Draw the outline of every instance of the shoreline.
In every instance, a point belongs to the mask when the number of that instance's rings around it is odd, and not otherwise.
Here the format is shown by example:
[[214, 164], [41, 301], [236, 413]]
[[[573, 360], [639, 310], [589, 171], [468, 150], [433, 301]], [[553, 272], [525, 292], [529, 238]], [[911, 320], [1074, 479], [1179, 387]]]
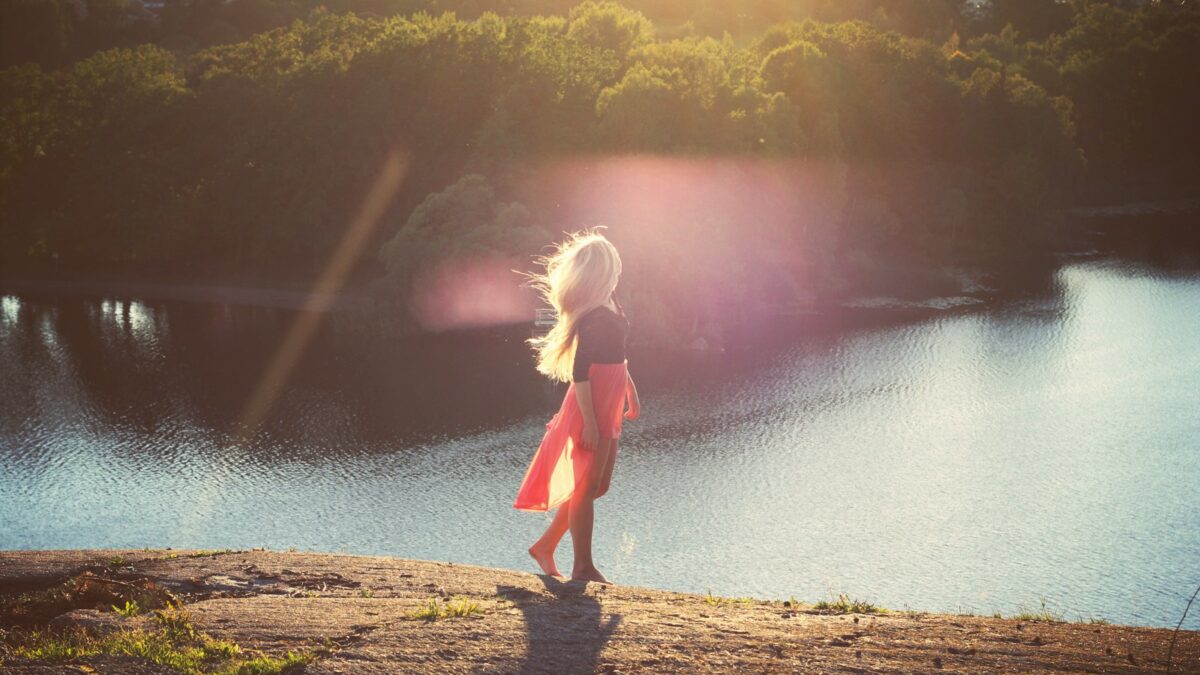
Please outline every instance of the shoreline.
[[[318, 304], [317, 311], [370, 311], [379, 309], [379, 298], [361, 289], [342, 290], [335, 293], [317, 293], [295, 288], [283, 288], [266, 285], [230, 286], [200, 282], [188, 283], [157, 282], [151, 279], [139, 280], [36, 278], [0, 278], [0, 295], [35, 298], [61, 298], [108, 299], [146, 303], [167, 302], [241, 306], [256, 308], [302, 311]], [[810, 291], [793, 300], [780, 302], [762, 301], [752, 304], [756, 313], [780, 318], [871, 310], [943, 310], [984, 303], [1002, 291], [986, 281], [991, 275], [983, 267], [946, 265], [936, 268], [941, 288], [926, 288], [887, 296], [885, 287], [821, 299]], [[532, 314], [528, 321], [518, 323], [535, 327], [537, 318]], [[457, 329], [461, 331], [479, 330], [470, 327]]]
[[[200, 639], [238, 645], [242, 656], [299, 660], [291, 672], [315, 673], [484, 671], [489, 672], [723, 672], [745, 668], [759, 672], [826, 672], [832, 670], [999, 672], [1058, 670], [1070, 672], [1166, 672], [1168, 651], [1174, 673], [1200, 669], [1200, 631], [1061, 621], [1047, 615], [1003, 618], [888, 610], [851, 602], [817, 604], [703, 596], [641, 588], [565, 582], [524, 572], [378, 556], [262, 550], [87, 549], [50, 551], [0, 551], [0, 627], [10, 631], [9, 640], [41, 622], [61, 630], [84, 625], [98, 634], [153, 630], [156, 599], [168, 598], [182, 606]], [[49, 663], [0, 651], [0, 673], [46, 672], [45, 665], [99, 665], [123, 658], [116, 672], [172, 672], [127, 655], [95, 654]], [[80, 597], [73, 605], [39, 610], [35, 601], [84, 578], [95, 588], [112, 588], [115, 595]], [[148, 611], [126, 618], [108, 608], [135, 591]], [[12, 610], [23, 592], [25, 614]], [[13, 616], [28, 625], [17, 628]]]
[[225, 286], [206, 284], [159, 283], [151, 281], [76, 280], [54, 279], [2, 279], [0, 283], [0, 295], [53, 296], [63, 295], [84, 298], [115, 298], [123, 300], [159, 302], [187, 302], [203, 304], [224, 304], [300, 311], [315, 304], [326, 310], [371, 310], [377, 305], [369, 295], [344, 291], [336, 293], [315, 293], [303, 290], [257, 286]]
[[[1121, 243], [1131, 231], [1111, 225], [1124, 217], [1139, 219], [1156, 216], [1200, 218], [1200, 199], [1150, 202], [1115, 207], [1075, 208], [1062, 213], [1089, 224], [1049, 249], [1038, 252], [1017, 274], [1006, 273], [981, 262], [906, 268], [895, 272], [908, 280], [893, 286], [867, 286], [852, 292], [837, 292], [825, 296], [809, 290], [788, 301], [757, 300], [737, 306], [729, 319], [700, 328], [663, 335], [642, 335], [632, 347], [686, 353], [717, 354], [742, 347], [744, 325], [766, 320], [779, 327], [810, 322], [847, 322], [866, 325], [921, 320], [955, 313], [983, 310], [1005, 300], [1037, 292], [1048, 285], [1053, 271], [1069, 263], [1113, 256], [1130, 256]], [[0, 278], [0, 295], [54, 302], [70, 299], [112, 299], [129, 303], [176, 303], [279, 311], [349, 318], [359, 328], [388, 315], [389, 329], [398, 336], [418, 338], [450, 334], [482, 334], [491, 331], [536, 330], [536, 314], [523, 321], [507, 321], [490, 325], [466, 325], [439, 330], [425, 330], [404, 316], [390, 302], [357, 283], [333, 293], [314, 293], [295, 287], [217, 285], [204, 282], [160, 282], [149, 279], [96, 278], [88, 280], [42, 277]]]

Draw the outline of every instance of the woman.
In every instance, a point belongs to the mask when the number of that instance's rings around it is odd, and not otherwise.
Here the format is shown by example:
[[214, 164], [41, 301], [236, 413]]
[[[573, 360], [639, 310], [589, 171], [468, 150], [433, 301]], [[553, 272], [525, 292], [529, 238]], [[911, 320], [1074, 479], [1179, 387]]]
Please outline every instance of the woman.
[[558, 412], [547, 425], [545, 434], [518, 491], [514, 508], [535, 511], [559, 509], [543, 536], [527, 550], [546, 574], [559, 576], [553, 553], [569, 528], [575, 552], [571, 579], [610, 583], [596, 567], [592, 558], [593, 501], [607, 492], [614, 466], [622, 419], [636, 420], [641, 405], [625, 359], [625, 339], [629, 323], [614, 296], [622, 265], [615, 247], [598, 232], [582, 232], [571, 235], [545, 263], [545, 274], [532, 276], [533, 284], [557, 313], [556, 325], [544, 336], [529, 340], [538, 353], [538, 370], [552, 379], [571, 382]]

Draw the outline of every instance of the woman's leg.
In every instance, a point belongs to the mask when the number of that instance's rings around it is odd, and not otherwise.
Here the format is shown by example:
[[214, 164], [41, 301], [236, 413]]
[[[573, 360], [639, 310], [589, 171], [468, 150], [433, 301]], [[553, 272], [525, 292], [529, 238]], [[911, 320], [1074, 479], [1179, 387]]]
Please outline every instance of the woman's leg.
[[613, 438], [610, 453], [603, 472], [600, 481], [596, 494], [596, 498], [604, 496], [607, 492], [609, 488], [617, 456], [619, 439]]
[[594, 453], [591, 470], [585, 484], [577, 486], [570, 503], [569, 524], [574, 550], [574, 563], [571, 578], [606, 583], [610, 582], [596, 569], [592, 556], [592, 539], [594, 519], [593, 503], [600, 480], [607, 465], [614, 440], [601, 438]]
[[544, 533], [534, 545], [527, 550], [539, 565], [545, 574], [553, 576], [561, 576], [554, 561], [554, 553], [561, 539], [567, 531], [569, 526], [570, 501], [558, 507], [556, 514]]

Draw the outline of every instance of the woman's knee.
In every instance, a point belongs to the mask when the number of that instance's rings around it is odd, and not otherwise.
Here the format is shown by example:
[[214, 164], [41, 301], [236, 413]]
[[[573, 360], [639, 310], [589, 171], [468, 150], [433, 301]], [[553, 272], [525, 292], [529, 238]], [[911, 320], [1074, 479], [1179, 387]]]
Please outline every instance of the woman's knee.
[[592, 476], [588, 476], [584, 481], [576, 486], [575, 495], [572, 501], [578, 503], [581, 501], [592, 501], [600, 496], [599, 488], [600, 484], [599, 480]]

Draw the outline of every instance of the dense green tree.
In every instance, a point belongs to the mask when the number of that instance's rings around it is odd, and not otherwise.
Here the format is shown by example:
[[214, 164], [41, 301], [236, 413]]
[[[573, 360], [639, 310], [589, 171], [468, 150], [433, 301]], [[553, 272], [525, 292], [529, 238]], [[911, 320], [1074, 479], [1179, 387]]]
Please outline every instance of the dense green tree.
[[116, 273], [142, 276], [303, 283], [317, 276], [345, 234], [386, 157], [400, 153], [406, 173], [369, 245], [384, 252], [355, 268], [360, 280], [383, 276], [402, 287], [422, 263], [469, 251], [517, 251], [549, 237], [536, 224], [554, 222], [554, 198], [515, 196], [541, 163], [580, 157], [667, 156], [788, 167], [764, 176], [730, 175], [730, 185], [755, 196], [754, 182], [784, 180], [803, 214], [787, 218], [726, 193], [705, 210], [684, 210], [616, 234], [660, 248], [666, 237], [719, 241], [730, 262], [726, 270], [700, 248], [674, 247], [668, 271], [630, 280], [644, 306], [668, 306], [678, 325], [689, 325], [714, 309], [656, 293], [695, 285], [734, 305], [765, 291], [804, 286], [831, 293], [905, 269], [923, 269], [989, 252], [1029, 250], [1054, 233], [1054, 211], [1078, 198], [1081, 183], [1107, 195], [1146, 182], [1198, 184], [1200, 93], [1188, 84], [1200, 75], [1200, 8], [1181, 2], [992, 3], [977, 17], [966, 3], [889, 0], [720, 3], [703, 0], [660, 0], [635, 3], [339, 0], [316, 10], [309, 0], [169, 3], [149, 36], [122, 0], [95, 0], [87, 21], [53, 0], [13, 0], [2, 17], [24, 17], [39, 40], [4, 44], [6, 62], [37, 61], [0, 70], [0, 262], [16, 273]]
[[592, 0], [587, 1], [571, 9], [568, 16], [567, 37], [585, 44], [612, 51], [623, 59], [633, 49], [650, 42], [653, 38], [654, 27], [649, 20], [639, 12], [631, 10], [615, 2], [609, 1], [596, 2]]
[[[550, 240], [549, 232], [537, 224], [527, 208], [518, 202], [499, 202], [489, 181], [481, 175], [469, 174], [442, 190], [431, 194], [416, 207], [406, 221], [380, 249], [379, 257], [387, 272], [377, 286], [411, 303], [415, 282], [445, 261], [471, 263], [490, 257], [506, 259], [517, 257], [528, 259]], [[520, 281], [513, 276], [512, 283]]]

